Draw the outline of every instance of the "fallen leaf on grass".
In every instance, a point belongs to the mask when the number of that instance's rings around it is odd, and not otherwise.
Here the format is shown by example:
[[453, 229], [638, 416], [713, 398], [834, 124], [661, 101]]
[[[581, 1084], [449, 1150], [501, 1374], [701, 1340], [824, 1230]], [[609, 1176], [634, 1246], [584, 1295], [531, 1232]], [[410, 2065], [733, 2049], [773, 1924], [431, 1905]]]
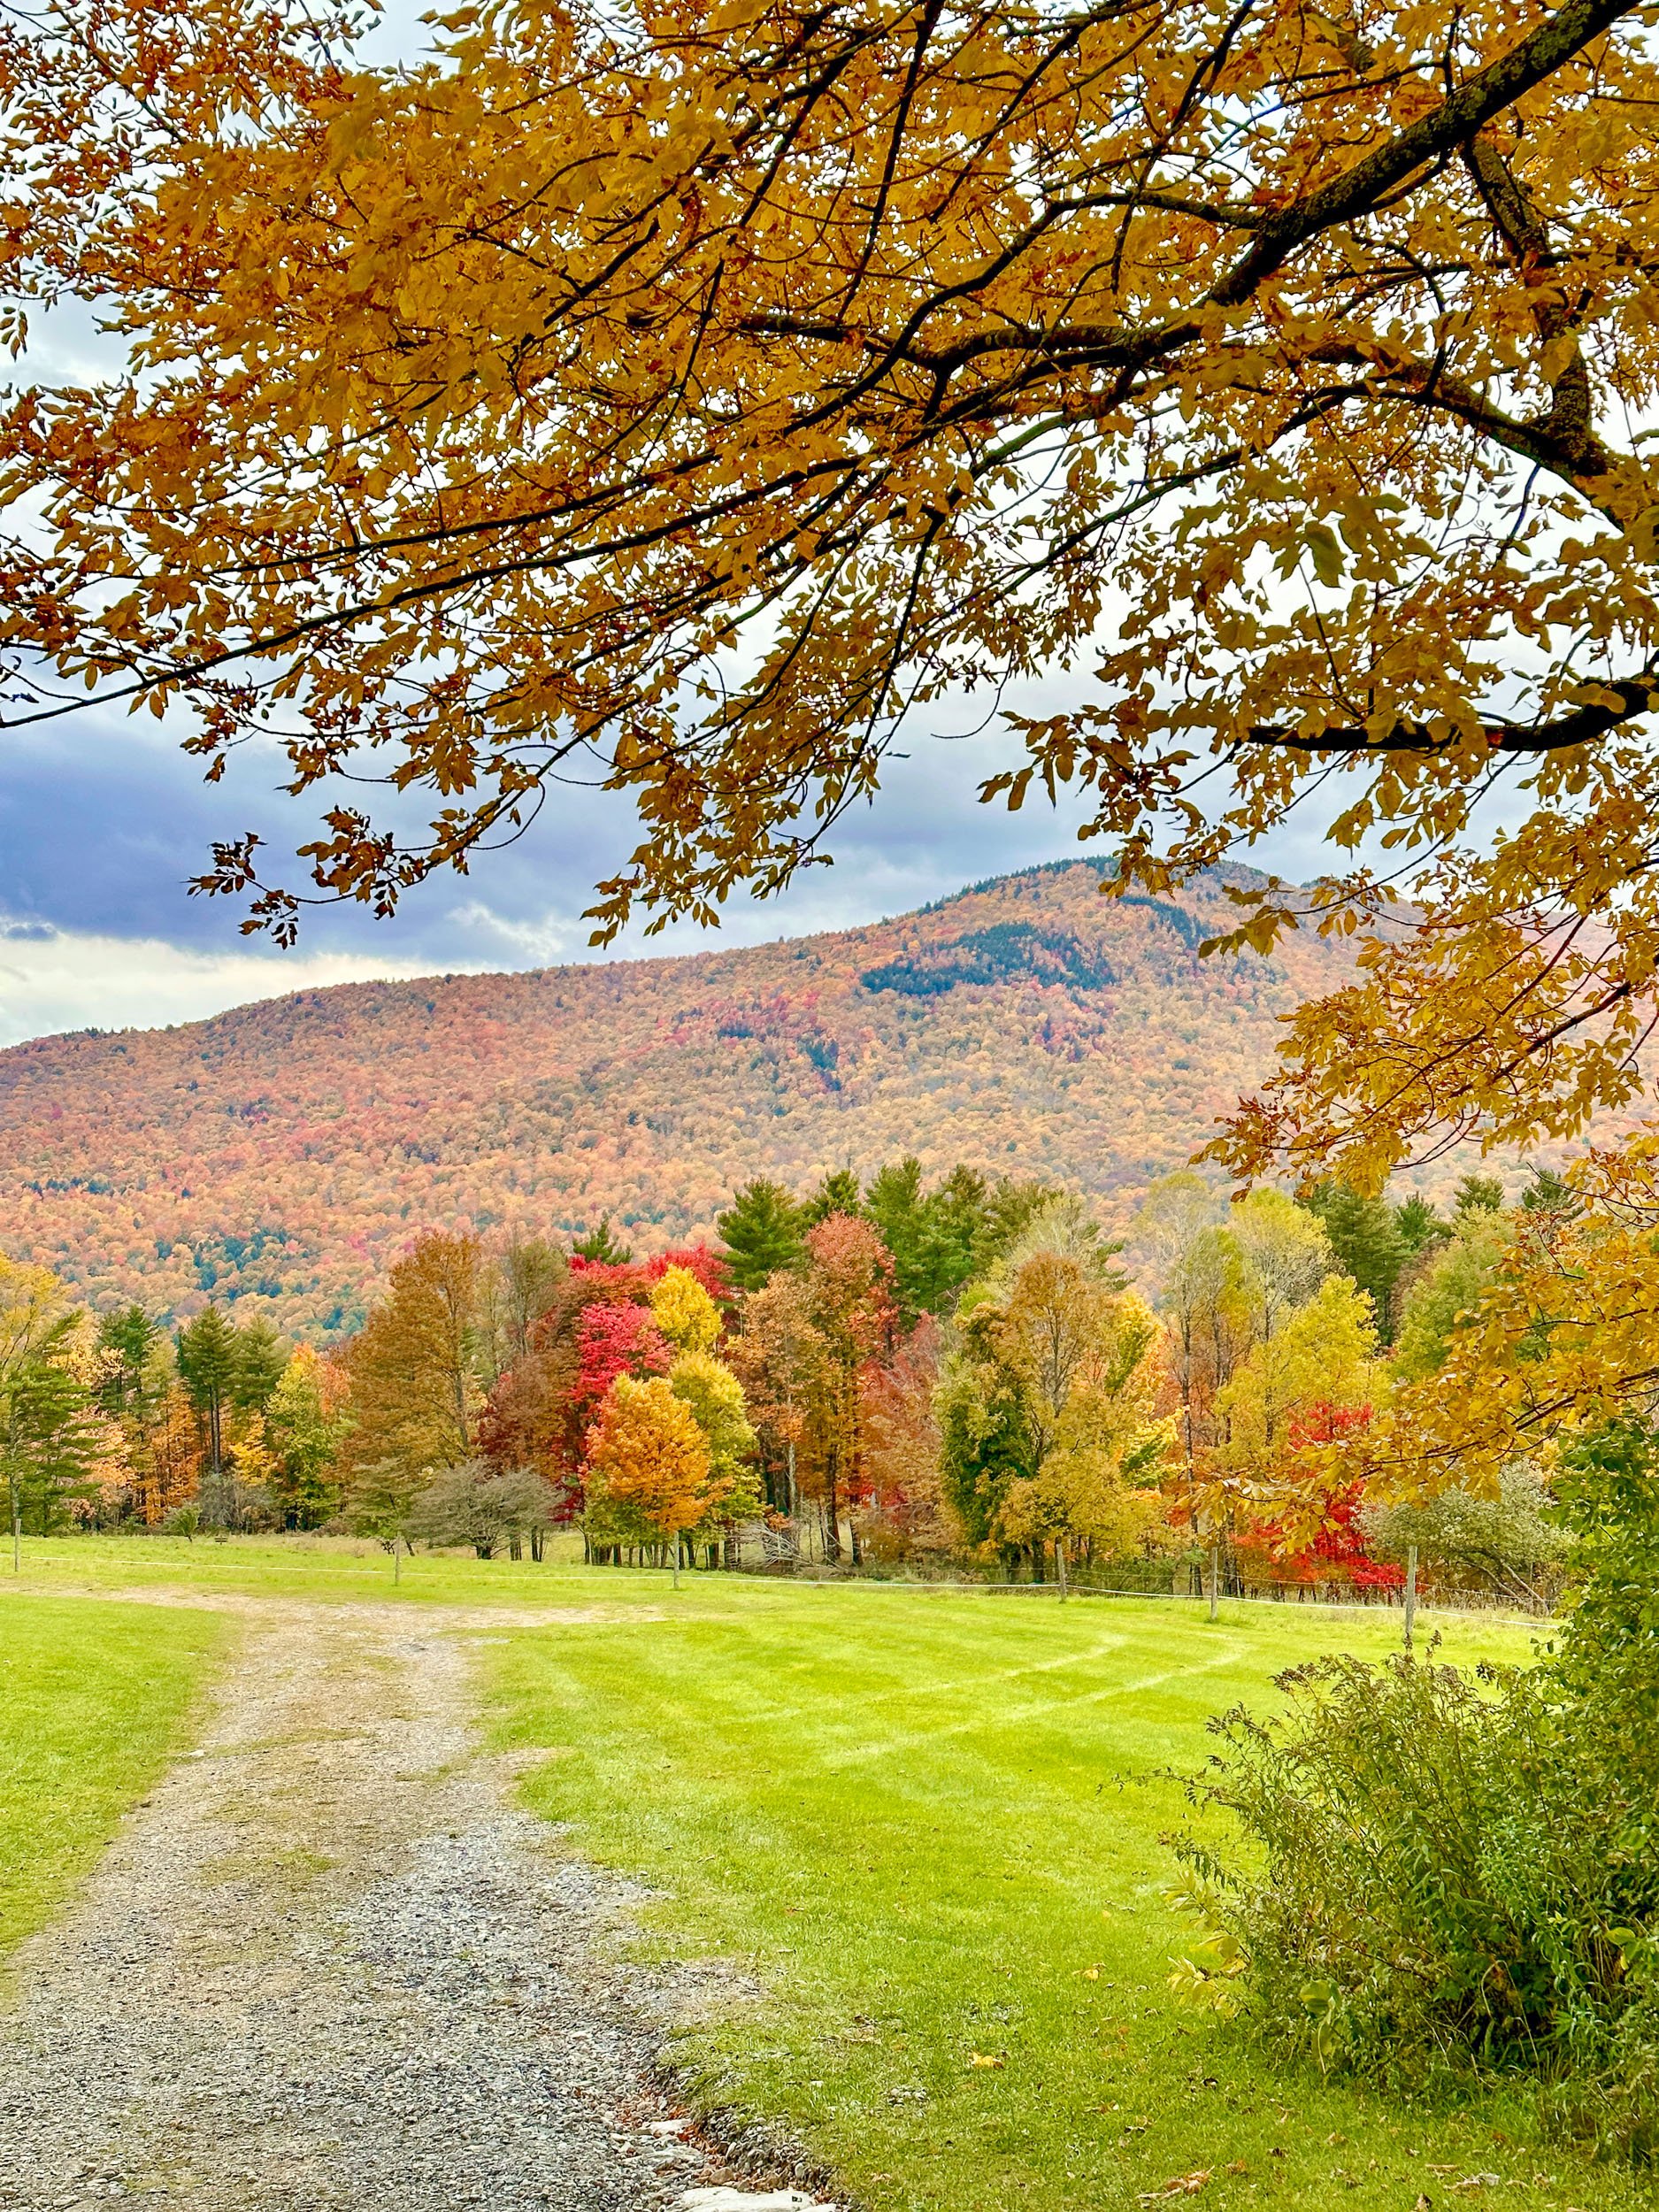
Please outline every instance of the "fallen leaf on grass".
[[1478, 2172], [1463, 2177], [1454, 2185], [1458, 2189], [1466, 2191], [1502, 2185], [1502, 2177], [1494, 2173], [1486, 2172]]
[[971, 2056], [969, 2063], [971, 2069], [1002, 2070], [1006, 2062], [1002, 2057], [974, 2052]]
[[1147, 2206], [1179, 2195], [1195, 2195], [1205, 2188], [1211, 2177], [1212, 2170], [1199, 2170], [1169, 2179], [1158, 2190], [1141, 2194], [1137, 2201]]
[[1247, 2162], [1242, 2160], [1234, 2160], [1229, 2163], [1225, 2170], [1228, 2174], [1240, 2176], [1248, 2175], [1249, 2170]]

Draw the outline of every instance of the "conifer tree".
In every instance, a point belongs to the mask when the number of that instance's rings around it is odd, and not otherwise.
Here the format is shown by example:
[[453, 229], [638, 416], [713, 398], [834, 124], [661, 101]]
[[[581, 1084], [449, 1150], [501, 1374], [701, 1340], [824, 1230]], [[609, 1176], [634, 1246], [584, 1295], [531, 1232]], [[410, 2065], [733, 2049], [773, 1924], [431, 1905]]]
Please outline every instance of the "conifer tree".
[[1385, 1346], [1393, 1340], [1395, 1286], [1409, 1253], [1394, 1211], [1381, 1196], [1364, 1195], [1339, 1182], [1325, 1182], [1311, 1193], [1305, 1203], [1325, 1229], [1339, 1268], [1370, 1296], [1379, 1340]]
[[240, 1412], [265, 1412], [288, 1363], [289, 1355], [273, 1324], [263, 1317], [257, 1317], [237, 1329], [234, 1371], [229, 1390], [230, 1402]]
[[203, 1505], [204, 1517], [210, 1526], [221, 1526], [229, 1517], [229, 1502], [226, 1486], [225, 1419], [238, 1376], [240, 1347], [238, 1333], [219, 1306], [211, 1304], [179, 1333], [177, 1343], [179, 1372], [187, 1395], [203, 1422], [205, 1434], [207, 1481]]
[[734, 1284], [744, 1292], [759, 1291], [776, 1270], [798, 1265], [803, 1256], [804, 1213], [779, 1182], [762, 1178], [751, 1181], [736, 1193], [729, 1208], [717, 1217], [717, 1227], [726, 1248], [728, 1271]]
[[1461, 1217], [1473, 1213], [1499, 1213], [1504, 1205], [1504, 1187], [1500, 1178], [1470, 1171], [1461, 1179], [1455, 1194], [1455, 1212]]
[[619, 1242], [612, 1234], [610, 1214], [603, 1216], [597, 1227], [572, 1244], [572, 1256], [586, 1263], [596, 1265], [621, 1265], [632, 1261], [632, 1248]]
[[805, 1226], [817, 1226], [836, 1214], [856, 1218], [864, 1213], [863, 1197], [857, 1177], [849, 1165], [830, 1171], [806, 1202], [803, 1211]]
[[98, 1379], [95, 1393], [100, 1409], [114, 1418], [141, 1409], [147, 1394], [146, 1378], [152, 1355], [163, 1334], [159, 1326], [139, 1303], [132, 1303], [120, 1310], [104, 1315], [99, 1323], [97, 1341]]
[[1451, 1233], [1449, 1225], [1442, 1220], [1432, 1204], [1421, 1196], [1413, 1194], [1395, 1210], [1395, 1226], [1409, 1258], [1414, 1258], [1427, 1248], [1446, 1239]]
[[941, 1187], [925, 1193], [919, 1160], [911, 1156], [881, 1169], [865, 1188], [864, 1209], [893, 1256], [895, 1295], [903, 1319], [911, 1325], [922, 1312], [948, 1312], [959, 1289], [973, 1272], [976, 1240], [984, 1225], [987, 1187], [983, 1178], [960, 1165]]
[[1524, 1214], [1549, 1215], [1575, 1218], [1584, 1212], [1584, 1203], [1562, 1175], [1548, 1167], [1535, 1165], [1532, 1171], [1532, 1179], [1522, 1194], [1519, 1203]]

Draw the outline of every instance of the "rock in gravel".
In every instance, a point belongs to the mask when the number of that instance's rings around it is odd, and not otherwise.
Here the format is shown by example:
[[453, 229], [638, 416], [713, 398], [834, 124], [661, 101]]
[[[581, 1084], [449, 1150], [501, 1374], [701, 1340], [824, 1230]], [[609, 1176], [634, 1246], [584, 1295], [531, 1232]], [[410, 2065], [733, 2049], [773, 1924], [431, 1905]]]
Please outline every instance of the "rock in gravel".
[[837, 2212], [833, 2204], [814, 2201], [806, 2193], [792, 2188], [757, 2193], [727, 2185], [696, 2188], [685, 2193], [679, 2201], [683, 2212]]
[[659, 1993], [607, 1962], [633, 1901], [623, 1885], [557, 1853], [550, 1830], [511, 1801], [505, 1768], [481, 1750], [469, 1722], [464, 1634], [482, 1618], [375, 1607], [249, 1604], [245, 1639], [203, 1741], [135, 1809], [70, 1911], [18, 1953], [12, 1997], [0, 2024], [0, 2206], [6, 2212], [63, 2212], [121, 2197], [205, 2212], [650, 2212], [695, 2200], [713, 2212], [806, 2206], [800, 2192], [732, 2193], [730, 2170], [676, 2119], [653, 2072], [657, 2036], [643, 2010]]

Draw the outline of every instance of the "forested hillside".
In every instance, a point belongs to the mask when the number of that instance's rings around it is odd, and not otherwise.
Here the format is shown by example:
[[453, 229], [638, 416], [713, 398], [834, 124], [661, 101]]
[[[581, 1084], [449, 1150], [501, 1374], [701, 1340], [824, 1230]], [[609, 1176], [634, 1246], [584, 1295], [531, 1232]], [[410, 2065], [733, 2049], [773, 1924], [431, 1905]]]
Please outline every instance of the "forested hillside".
[[1216, 880], [1172, 902], [1100, 898], [1098, 866], [1079, 862], [1000, 879], [895, 921], [808, 940], [664, 960], [342, 987], [292, 995], [175, 1029], [48, 1038], [0, 1054], [0, 1240], [12, 1256], [44, 1261], [99, 1305], [127, 1298], [187, 1316], [211, 1300], [241, 1300], [301, 1334], [350, 1324], [416, 1232], [440, 1225], [580, 1233], [608, 1212], [641, 1252], [706, 1234], [735, 1186], [760, 1173], [803, 1187], [839, 1164], [917, 1154], [928, 1170], [959, 1161], [1125, 1195], [1186, 1159], [1217, 1114], [1268, 1067], [1279, 1015], [1336, 977], [1342, 954], [1305, 935], [1275, 958], [1196, 959], [1197, 942], [1234, 916]]

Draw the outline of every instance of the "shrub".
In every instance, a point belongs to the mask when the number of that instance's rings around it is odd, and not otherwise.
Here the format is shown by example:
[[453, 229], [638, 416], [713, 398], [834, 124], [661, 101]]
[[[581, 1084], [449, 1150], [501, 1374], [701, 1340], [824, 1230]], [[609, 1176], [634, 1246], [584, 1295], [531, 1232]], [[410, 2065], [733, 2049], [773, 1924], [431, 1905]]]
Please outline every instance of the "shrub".
[[556, 1500], [549, 1485], [531, 1469], [496, 1470], [485, 1461], [474, 1459], [440, 1470], [410, 1506], [402, 1525], [405, 1536], [440, 1546], [470, 1546], [482, 1560], [505, 1548], [517, 1558], [526, 1538], [539, 1557], [539, 1538], [554, 1521]]
[[1194, 1799], [1232, 1812], [1252, 1849], [1248, 1864], [1188, 1835], [1176, 1844], [1189, 1878], [1184, 1899], [1206, 1924], [1206, 1938], [1176, 1971], [1176, 1986], [1322, 2066], [1409, 2085], [1439, 2072], [1532, 2074], [1555, 2121], [1643, 2160], [1659, 2153], [1659, 1501], [1654, 1436], [1624, 1421], [1565, 1454], [1560, 1502], [1575, 1535], [1577, 1586], [1559, 1642], [1532, 1670], [1480, 1668], [1472, 1678], [1436, 1663], [1326, 1658], [1280, 1677], [1289, 1710], [1267, 1722], [1236, 1710], [1213, 1724], [1225, 1747], [1193, 1786]]

